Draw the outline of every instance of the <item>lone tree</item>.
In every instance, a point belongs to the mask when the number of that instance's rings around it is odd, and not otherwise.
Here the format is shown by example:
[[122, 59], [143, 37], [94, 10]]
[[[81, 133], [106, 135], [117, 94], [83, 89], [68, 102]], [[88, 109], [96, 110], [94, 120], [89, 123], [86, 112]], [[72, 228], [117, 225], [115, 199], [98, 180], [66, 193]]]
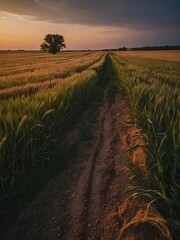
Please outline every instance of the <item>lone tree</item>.
[[66, 45], [64, 41], [64, 37], [62, 35], [54, 34], [47, 34], [44, 39], [44, 43], [42, 43], [40, 47], [41, 47], [41, 50], [46, 51], [48, 51], [50, 53], [55, 54], [61, 50], [61, 49], [66, 48]]

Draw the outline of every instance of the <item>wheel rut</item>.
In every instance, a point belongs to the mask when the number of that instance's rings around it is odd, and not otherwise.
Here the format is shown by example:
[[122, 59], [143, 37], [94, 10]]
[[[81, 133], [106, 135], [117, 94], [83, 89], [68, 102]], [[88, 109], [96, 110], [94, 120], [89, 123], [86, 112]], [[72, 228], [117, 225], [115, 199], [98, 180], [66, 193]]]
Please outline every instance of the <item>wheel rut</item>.
[[113, 121], [111, 113], [111, 107], [106, 90], [104, 93], [103, 103], [101, 107], [100, 106], [99, 116], [97, 120], [97, 131], [94, 133], [96, 141], [91, 149], [91, 153], [89, 159], [85, 160], [84, 165], [85, 166], [79, 178], [77, 186], [74, 193], [76, 197], [73, 200], [70, 207], [71, 211], [72, 221], [71, 231], [68, 233], [67, 239], [97, 239], [101, 234], [101, 227], [99, 223], [102, 221], [104, 211], [103, 196], [103, 188], [104, 188], [102, 180], [108, 168], [112, 163], [112, 147], [114, 142], [113, 125]]
[[100, 122], [101, 127], [99, 139], [99, 143], [96, 152], [97, 153], [94, 157], [93, 162], [94, 162], [91, 180], [89, 184], [90, 184], [87, 203], [88, 209], [87, 207], [86, 225], [83, 234], [84, 239], [96, 239], [100, 238], [101, 234], [101, 229], [100, 222], [102, 222], [104, 210], [103, 197], [103, 188], [104, 188], [103, 184], [104, 175], [108, 169], [111, 163], [112, 159], [112, 142], [114, 142], [113, 129], [112, 115], [111, 114], [110, 107], [111, 107], [106, 94], [105, 95], [103, 103], [104, 105], [103, 107], [102, 118]]

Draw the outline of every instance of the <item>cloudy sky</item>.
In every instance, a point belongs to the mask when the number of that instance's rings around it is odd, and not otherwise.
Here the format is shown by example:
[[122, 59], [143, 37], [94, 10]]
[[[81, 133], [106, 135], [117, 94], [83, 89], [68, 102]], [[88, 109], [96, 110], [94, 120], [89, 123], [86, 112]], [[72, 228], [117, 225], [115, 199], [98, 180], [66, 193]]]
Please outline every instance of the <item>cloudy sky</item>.
[[48, 33], [57, 33], [63, 35], [66, 41], [67, 49], [91, 49], [114, 48], [126, 46], [129, 47], [153, 45], [171, 45], [180, 44], [180, 0], [0, 0], [0, 49], [38, 49], [44, 37]]

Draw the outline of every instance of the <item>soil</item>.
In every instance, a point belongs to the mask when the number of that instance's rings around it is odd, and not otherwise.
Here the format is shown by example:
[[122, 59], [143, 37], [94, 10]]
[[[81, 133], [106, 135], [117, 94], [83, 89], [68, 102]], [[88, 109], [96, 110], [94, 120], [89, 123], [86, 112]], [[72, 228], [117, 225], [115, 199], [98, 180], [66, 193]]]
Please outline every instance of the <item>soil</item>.
[[[74, 127], [72, 131], [67, 134], [67, 140], [72, 144], [79, 142], [78, 153], [74, 158], [75, 164], [51, 180], [46, 187], [28, 207], [18, 217], [8, 228], [6, 233], [3, 238], [9, 240], [40, 240], [55, 240], [59, 239], [64, 240], [140, 240], [146, 239], [151, 240], [157, 239], [158, 234], [156, 229], [147, 223], [143, 223], [126, 228], [126, 226], [136, 215], [142, 206], [146, 204], [146, 201], [142, 199], [134, 200], [127, 200], [128, 196], [126, 192], [127, 187], [135, 183], [136, 179], [133, 179], [127, 165], [134, 165], [144, 171], [145, 155], [141, 149], [129, 151], [132, 146], [143, 142], [143, 137], [139, 134], [139, 128], [134, 124], [128, 124], [134, 121], [131, 108], [122, 91], [118, 92], [113, 99], [110, 100], [106, 89], [101, 104], [97, 106], [98, 111], [94, 112], [91, 108], [86, 114], [82, 123]], [[89, 136], [82, 136], [82, 126], [83, 124], [83, 131]]]

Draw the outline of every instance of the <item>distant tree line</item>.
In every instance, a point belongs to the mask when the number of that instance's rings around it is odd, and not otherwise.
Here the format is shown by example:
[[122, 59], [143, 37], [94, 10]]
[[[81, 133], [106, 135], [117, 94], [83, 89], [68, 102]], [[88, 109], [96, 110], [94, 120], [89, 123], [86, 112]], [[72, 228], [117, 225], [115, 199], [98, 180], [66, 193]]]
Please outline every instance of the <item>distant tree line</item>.
[[151, 50], [180, 50], [180, 45], [173, 46], [169, 46], [168, 45], [164, 46], [150, 46], [140, 47], [132, 48], [130, 49], [136, 51], [139, 50], [148, 50], [146, 51]]
[[141, 51], [139, 50], [145, 51], [160, 50], [180, 50], [180, 45], [173, 46], [169, 46], [167, 45], [165, 46], [149, 46], [141, 47], [127, 48], [125, 47], [113, 49], [102, 49], [102, 51], [129, 51], [127, 50], [136, 51]]
[[[53, 35], [47, 34], [44, 40], [45, 42], [41, 44], [41, 49], [45, 51], [47, 51], [54, 54], [58, 52], [62, 49], [66, 47], [63, 36], [55, 34], [54, 33]], [[151, 46], [139, 47], [129, 48], [125, 47], [109, 49], [101, 49], [101, 51], [127, 51], [131, 50], [132, 51], [138, 51], [142, 50], [143, 51], [162, 50], [180, 50], [180, 45], [171, 46], [165, 45], [167, 46]], [[39, 50], [25, 50], [23, 49], [13, 50], [7, 49], [9, 50], [0, 50], [0, 52], [29, 52], [33, 51], [36, 52]], [[77, 52], [82, 51], [80, 52], [89, 51], [99, 51], [97, 50], [82, 50], [78, 49], [80, 50], [66, 50], [66, 52]]]

